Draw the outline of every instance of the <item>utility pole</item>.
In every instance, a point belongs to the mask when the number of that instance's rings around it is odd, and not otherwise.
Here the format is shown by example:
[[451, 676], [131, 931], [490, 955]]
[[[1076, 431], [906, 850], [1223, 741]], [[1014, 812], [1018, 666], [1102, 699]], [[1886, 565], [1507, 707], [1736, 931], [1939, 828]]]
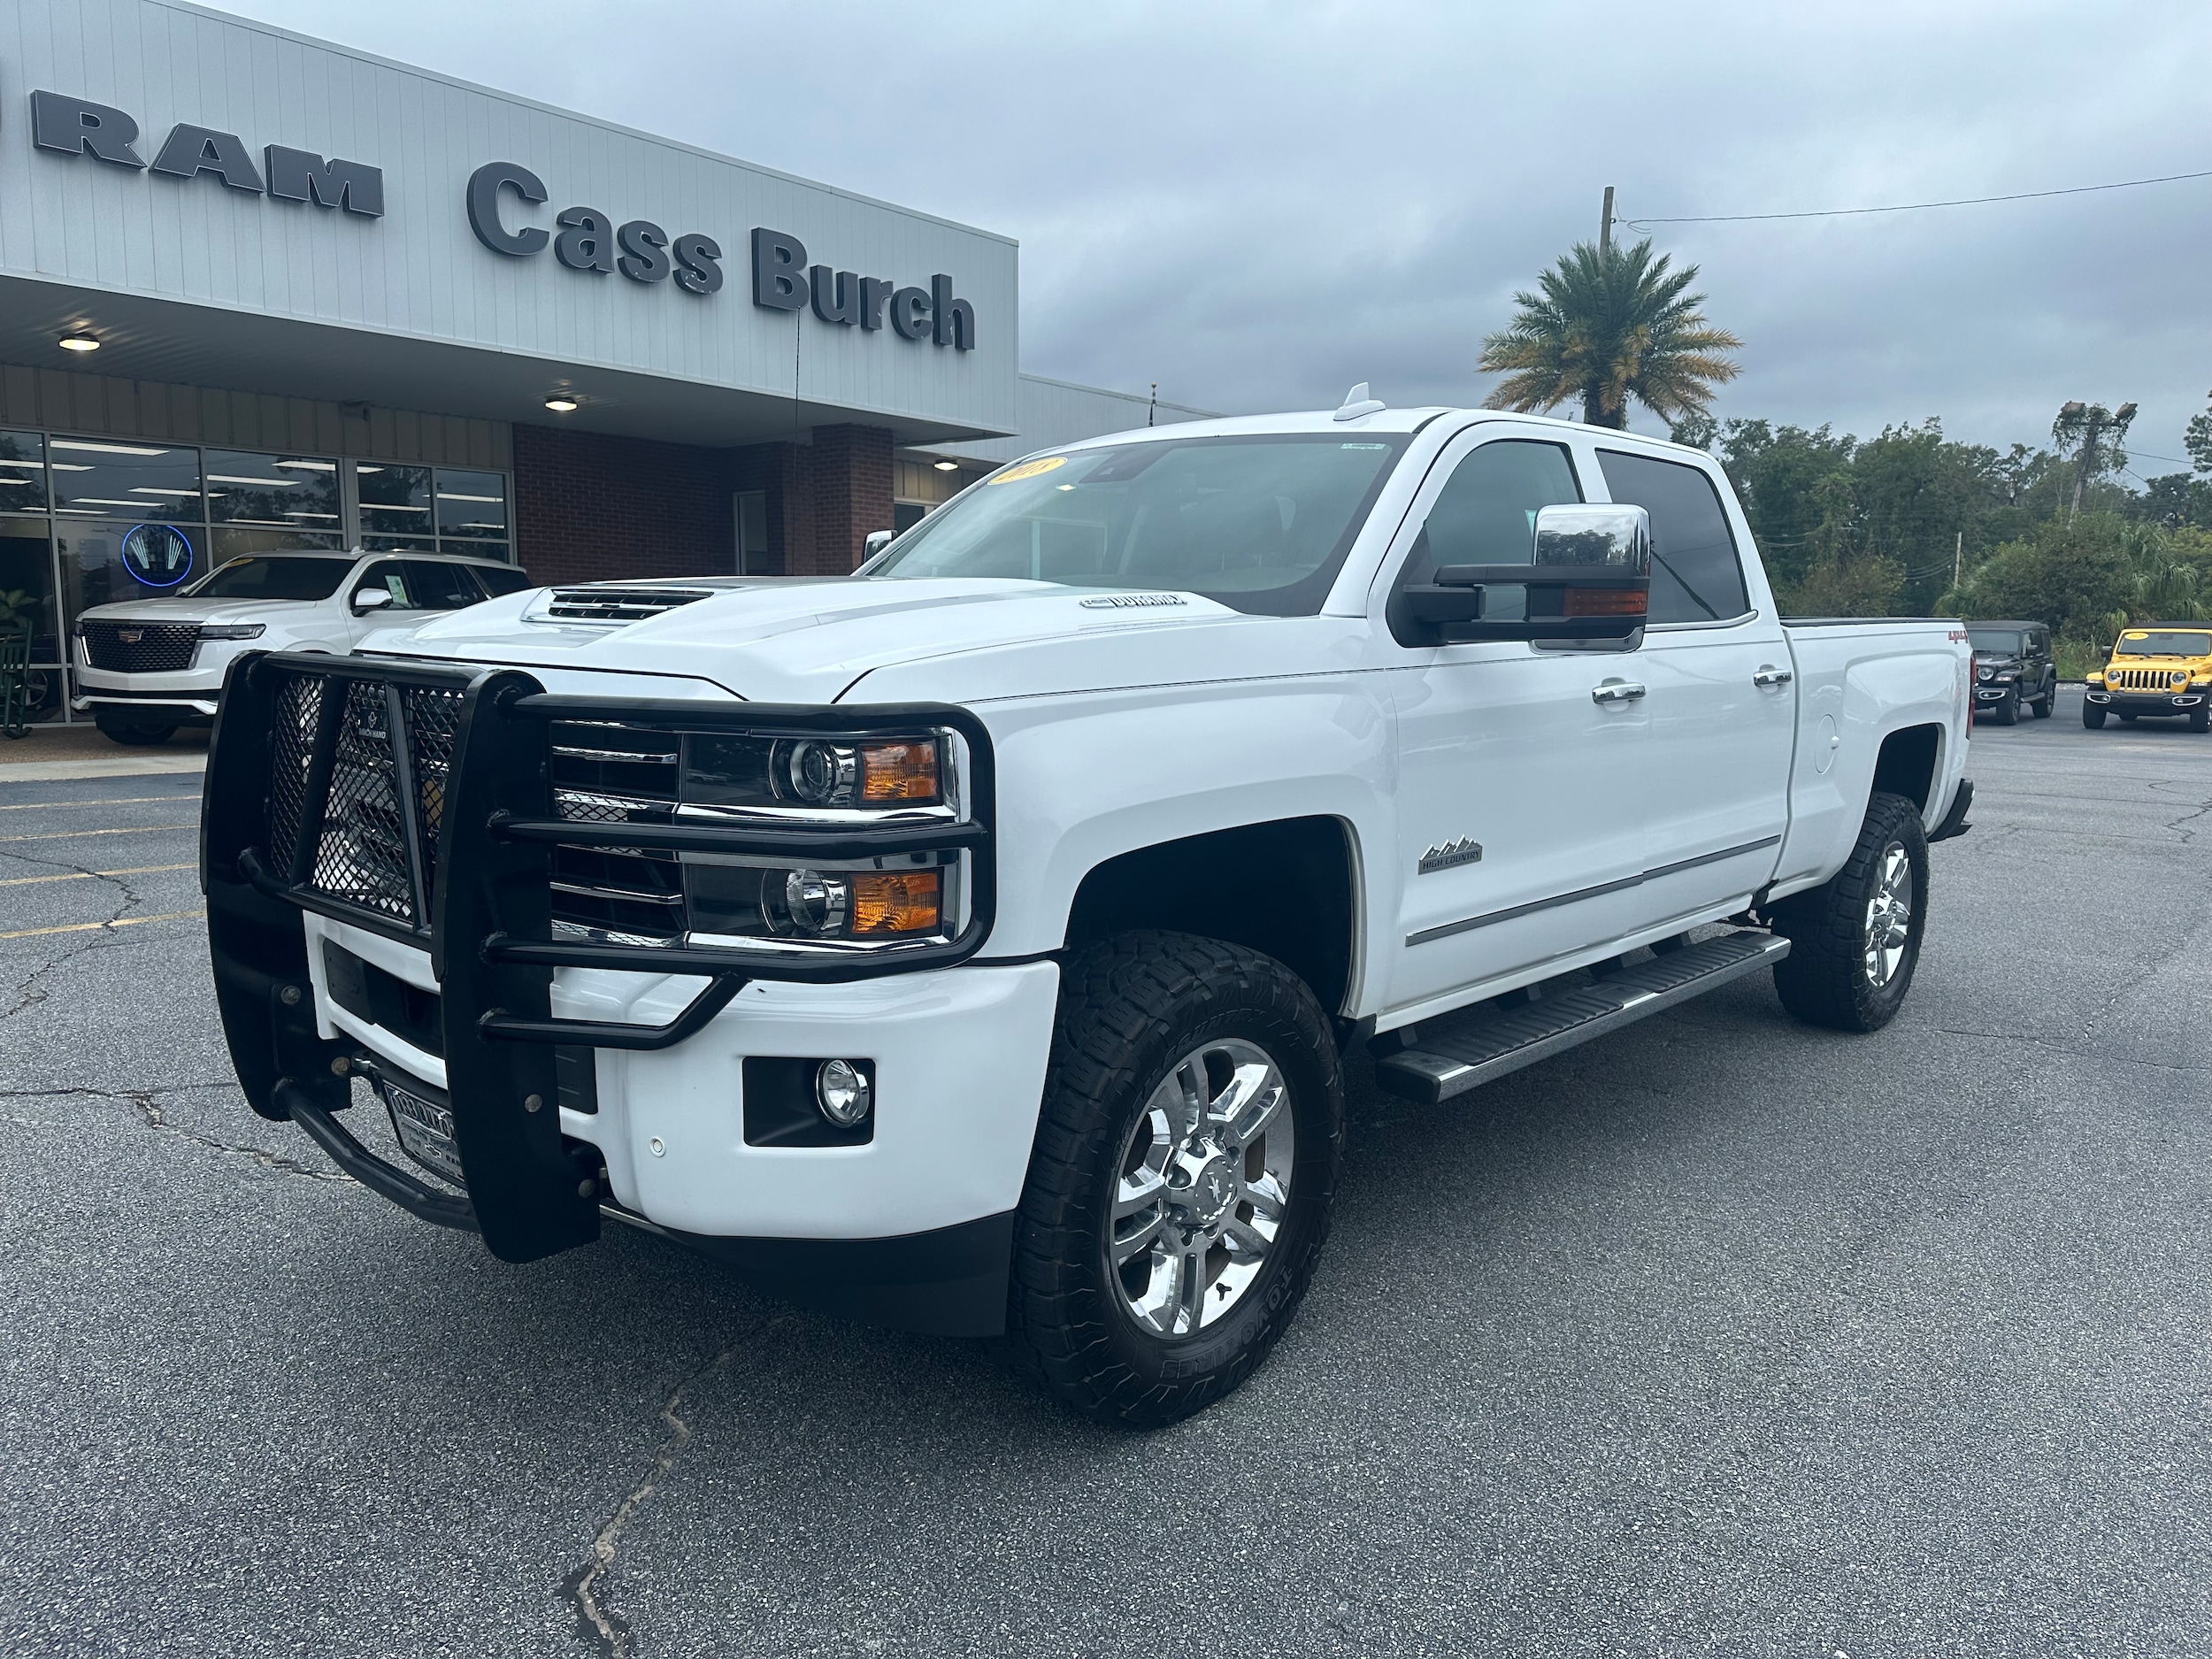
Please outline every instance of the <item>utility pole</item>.
[[1962, 569], [1962, 530], [1957, 532], [1955, 546], [1955, 565], [1953, 590], [1956, 591], [1960, 585]]
[[1611, 239], [1610, 234], [1614, 218], [1615, 187], [1608, 185], [1604, 189], [1599, 248], [1601, 258], [1609, 252]]
[[1148, 428], [1151, 428], [1155, 424], [1157, 399], [1157, 382], [1151, 382], [1150, 399], [1148, 409]]

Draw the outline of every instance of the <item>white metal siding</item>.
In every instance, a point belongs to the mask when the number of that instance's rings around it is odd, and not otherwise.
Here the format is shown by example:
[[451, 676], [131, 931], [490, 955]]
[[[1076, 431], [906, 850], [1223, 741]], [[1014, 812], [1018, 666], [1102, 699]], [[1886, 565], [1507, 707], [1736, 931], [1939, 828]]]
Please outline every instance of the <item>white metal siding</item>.
[[[345, 326], [829, 403], [856, 411], [1005, 430], [1016, 426], [1017, 247], [1008, 239], [242, 20], [162, 0], [0, 0], [0, 273]], [[381, 167], [388, 213], [380, 220], [226, 188], [211, 176], [185, 180], [34, 149], [27, 95], [35, 88], [117, 105], [141, 123], [140, 153], [149, 163], [177, 121], [237, 134], [257, 165], [272, 142]], [[616, 223], [648, 218], [674, 235], [703, 232], [722, 245], [725, 288], [711, 297], [563, 268], [548, 251], [518, 260], [477, 242], [465, 221], [464, 187], [476, 166], [496, 159], [520, 163], [544, 179], [550, 199], [536, 210], [507, 197], [507, 223], [551, 228], [557, 209], [586, 204]], [[976, 310], [978, 348], [968, 353], [751, 304], [749, 230], [757, 225], [799, 235], [813, 261], [924, 288], [941, 270]]]

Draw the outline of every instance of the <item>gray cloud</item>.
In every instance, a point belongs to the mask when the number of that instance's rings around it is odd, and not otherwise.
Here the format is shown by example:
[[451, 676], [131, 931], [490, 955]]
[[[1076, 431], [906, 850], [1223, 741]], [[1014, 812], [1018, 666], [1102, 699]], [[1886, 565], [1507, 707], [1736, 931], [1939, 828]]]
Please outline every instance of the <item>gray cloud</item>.
[[[1626, 217], [1853, 206], [2068, 186], [2212, 167], [2212, 16], [2198, 0], [2124, 5], [1867, 4], [1843, 10], [1585, 1], [1551, 6], [1283, 4], [778, 7], [338, 0], [257, 0], [237, 8], [273, 22], [1018, 236], [1023, 244], [1023, 365], [1031, 371], [1235, 411], [1331, 404], [1357, 379], [1396, 403], [1479, 400], [1479, 345], [1542, 265], [1595, 230], [1601, 188], [1615, 183]], [[2212, 269], [2212, 180], [2098, 196], [1847, 219], [1655, 227], [1660, 248], [1702, 266], [1710, 316], [1747, 340], [1742, 379], [1724, 391], [1718, 411], [1873, 431], [1939, 414], [1956, 438], [2039, 442], [2066, 398], [2140, 403], [2135, 442], [2147, 453], [2180, 456], [2180, 428], [2212, 388], [2206, 273]]]

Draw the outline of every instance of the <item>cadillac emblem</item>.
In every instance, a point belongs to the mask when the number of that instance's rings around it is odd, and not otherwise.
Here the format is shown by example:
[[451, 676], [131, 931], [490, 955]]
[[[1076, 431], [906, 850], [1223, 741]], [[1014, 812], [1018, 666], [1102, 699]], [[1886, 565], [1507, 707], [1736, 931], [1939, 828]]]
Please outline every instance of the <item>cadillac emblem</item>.
[[183, 581], [192, 568], [194, 549], [182, 529], [165, 524], [150, 523], [134, 526], [121, 537], [120, 559], [134, 578], [148, 587], [165, 588], [173, 587]]

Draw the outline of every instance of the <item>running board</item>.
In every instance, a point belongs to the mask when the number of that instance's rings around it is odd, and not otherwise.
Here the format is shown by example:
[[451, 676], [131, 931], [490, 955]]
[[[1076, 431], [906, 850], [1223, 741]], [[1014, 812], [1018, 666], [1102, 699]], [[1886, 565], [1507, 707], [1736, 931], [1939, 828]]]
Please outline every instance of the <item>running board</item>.
[[1377, 1084], [1389, 1093], [1425, 1103], [1439, 1102], [1682, 1002], [1778, 961], [1790, 951], [1787, 938], [1746, 930], [1708, 941], [1612, 972], [1598, 980], [1523, 1006], [1502, 1010], [1486, 1003], [1433, 1024], [1425, 1021], [1415, 1046], [1377, 1060]]

